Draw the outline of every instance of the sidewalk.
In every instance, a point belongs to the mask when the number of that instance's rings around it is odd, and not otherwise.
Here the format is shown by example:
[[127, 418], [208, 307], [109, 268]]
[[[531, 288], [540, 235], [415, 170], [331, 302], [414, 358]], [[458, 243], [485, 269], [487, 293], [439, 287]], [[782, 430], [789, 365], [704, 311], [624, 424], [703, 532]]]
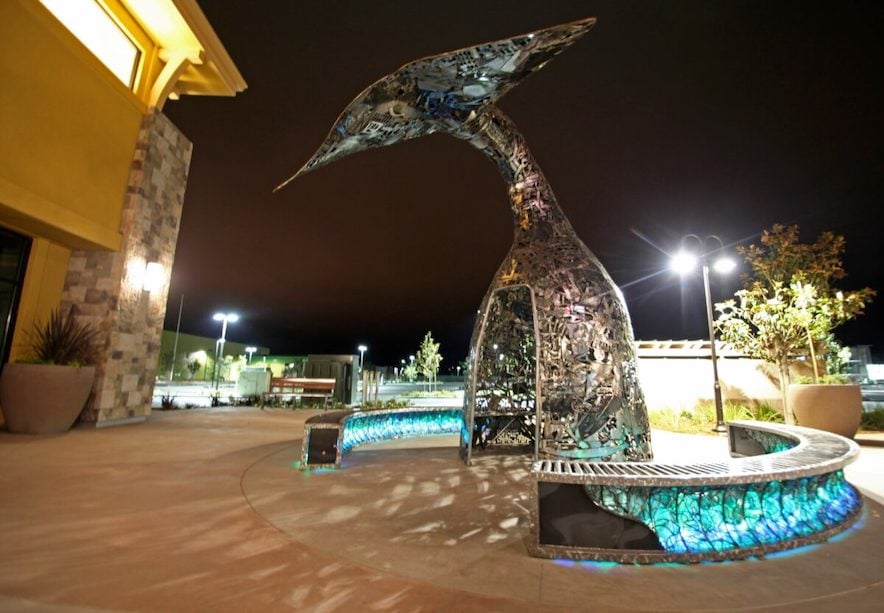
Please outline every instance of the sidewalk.
[[855, 438], [855, 441], [862, 446], [867, 447], [884, 447], [884, 432], [880, 432], [864, 431], [857, 434]]
[[[369, 448], [349, 455], [342, 470], [307, 473], [296, 470], [304, 421], [313, 411], [264, 411], [243, 407], [154, 413], [146, 424], [105, 429], [77, 429], [63, 436], [31, 437], [0, 433], [0, 488], [0, 611], [483, 611], [694, 611], [698, 610], [877, 611], [884, 596], [882, 506], [868, 499], [860, 522], [828, 543], [754, 560], [718, 564], [633, 566], [540, 560], [525, 553], [527, 462], [512, 456], [486, 456], [469, 469], [458, 461], [456, 450], [439, 439], [389, 449]], [[877, 497], [883, 496], [881, 449], [865, 447], [847, 477]], [[655, 433], [656, 455], [721, 450], [723, 438]]]

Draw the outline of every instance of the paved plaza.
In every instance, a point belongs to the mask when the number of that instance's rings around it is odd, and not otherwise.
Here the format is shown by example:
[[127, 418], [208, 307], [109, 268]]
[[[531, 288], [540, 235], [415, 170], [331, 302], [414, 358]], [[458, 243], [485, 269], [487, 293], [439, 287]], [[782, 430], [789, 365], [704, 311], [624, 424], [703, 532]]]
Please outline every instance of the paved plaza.
[[[344, 469], [301, 473], [297, 468], [303, 424], [315, 411], [264, 411], [243, 407], [153, 413], [146, 424], [105, 429], [78, 428], [61, 436], [32, 437], [0, 433], [0, 455], [4, 496], [0, 502], [0, 611], [578, 611], [835, 611], [878, 611], [884, 596], [884, 521], [881, 516], [884, 499], [884, 447], [863, 447], [858, 461], [847, 469], [848, 478], [869, 496], [858, 524], [827, 543], [741, 562], [639, 566], [542, 560], [526, 555], [528, 463], [513, 455], [482, 456], [469, 469], [459, 462], [452, 437], [389, 443], [359, 450], [346, 457]], [[726, 453], [725, 438], [654, 432], [654, 447], [659, 461], [688, 461]]]

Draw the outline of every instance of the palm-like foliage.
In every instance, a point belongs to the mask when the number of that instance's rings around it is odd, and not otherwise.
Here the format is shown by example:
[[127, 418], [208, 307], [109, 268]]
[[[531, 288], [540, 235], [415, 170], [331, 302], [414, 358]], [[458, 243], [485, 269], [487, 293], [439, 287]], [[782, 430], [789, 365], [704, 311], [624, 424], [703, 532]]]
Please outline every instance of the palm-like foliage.
[[58, 310], [53, 310], [49, 318], [44, 324], [36, 323], [32, 335], [32, 344], [36, 359], [41, 363], [63, 365], [87, 365], [97, 363], [98, 351], [97, 343], [99, 331], [91, 325], [79, 323], [70, 313], [64, 315]]

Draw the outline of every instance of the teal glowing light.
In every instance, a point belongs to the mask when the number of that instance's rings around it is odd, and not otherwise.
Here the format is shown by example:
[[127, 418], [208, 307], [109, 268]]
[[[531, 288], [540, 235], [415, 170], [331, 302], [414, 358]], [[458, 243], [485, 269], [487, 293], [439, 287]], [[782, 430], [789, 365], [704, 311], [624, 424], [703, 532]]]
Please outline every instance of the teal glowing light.
[[861, 500], [856, 491], [844, 478], [843, 470], [832, 473], [790, 480], [737, 484], [721, 486], [650, 487], [628, 488], [616, 486], [587, 485], [586, 490], [590, 497], [604, 509], [642, 522], [655, 532], [665, 550], [678, 553], [696, 553], [719, 552], [752, 547], [764, 547], [818, 534], [841, 524], [860, 509]]
[[395, 439], [457, 434], [461, 432], [463, 420], [461, 409], [419, 409], [409, 410], [395, 411], [367, 411], [354, 414], [347, 420], [342, 437], [341, 450], [345, 453], [358, 446]]

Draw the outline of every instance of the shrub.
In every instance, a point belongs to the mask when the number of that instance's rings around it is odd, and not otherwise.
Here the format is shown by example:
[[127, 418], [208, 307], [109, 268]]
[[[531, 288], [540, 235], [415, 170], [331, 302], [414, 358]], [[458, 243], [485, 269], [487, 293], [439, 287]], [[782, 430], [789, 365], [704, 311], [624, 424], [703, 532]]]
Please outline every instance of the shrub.
[[[700, 433], [705, 434], [711, 432], [717, 421], [714, 402], [705, 401], [698, 404], [693, 411], [684, 409], [679, 411], [668, 407], [658, 410], [649, 412], [649, 417], [652, 427], [657, 429], [685, 433]], [[783, 416], [767, 403], [749, 404], [732, 401], [728, 401], [723, 404], [724, 421], [749, 420], [783, 423]]]
[[860, 429], [875, 431], [880, 431], [884, 430], [884, 409], [879, 409], [869, 412], [863, 412], [862, 416]]
[[837, 374], [827, 374], [819, 376], [816, 382], [812, 376], [807, 376], [803, 375], [796, 377], [796, 383], [801, 384], [813, 384], [818, 382], [820, 384], [849, 384], [853, 382], [848, 374], [835, 373]]
[[372, 410], [389, 409], [406, 408], [408, 405], [407, 401], [400, 401], [396, 399], [390, 399], [385, 401], [367, 402], [362, 406], [362, 410]]
[[418, 390], [413, 391], [403, 392], [400, 396], [408, 398], [452, 398], [457, 396], [457, 392], [450, 390], [422, 391]]
[[43, 324], [35, 323], [31, 338], [32, 346], [37, 362], [47, 364], [82, 366], [96, 363], [98, 358], [98, 351], [97, 342], [99, 333], [97, 329], [87, 324], [81, 324], [68, 313], [63, 315], [59, 310], [53, 310], [47, 322]]

